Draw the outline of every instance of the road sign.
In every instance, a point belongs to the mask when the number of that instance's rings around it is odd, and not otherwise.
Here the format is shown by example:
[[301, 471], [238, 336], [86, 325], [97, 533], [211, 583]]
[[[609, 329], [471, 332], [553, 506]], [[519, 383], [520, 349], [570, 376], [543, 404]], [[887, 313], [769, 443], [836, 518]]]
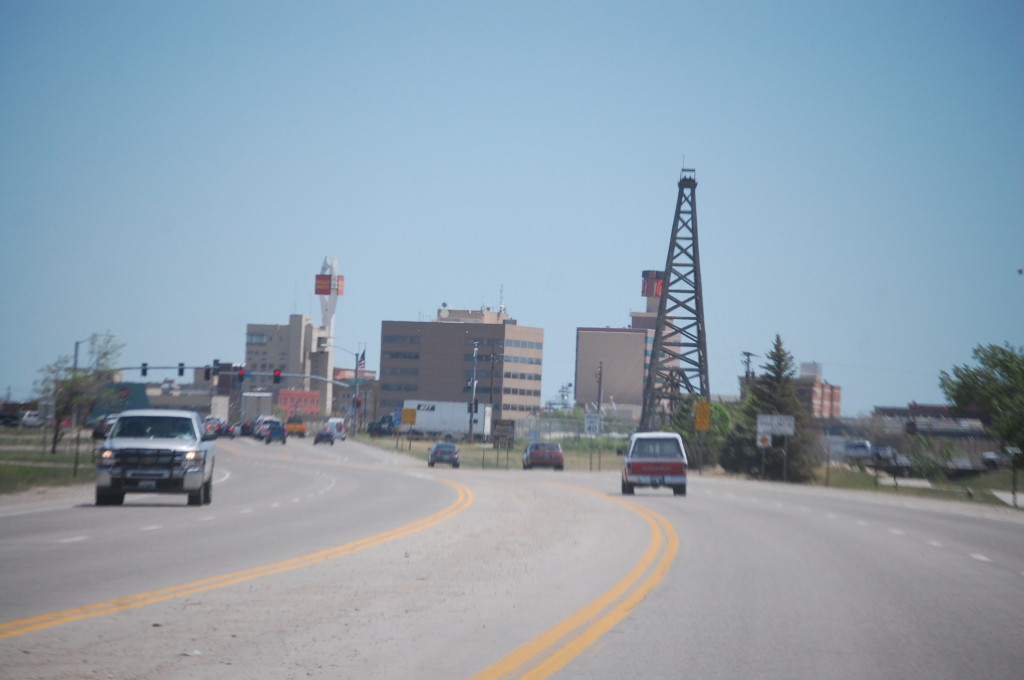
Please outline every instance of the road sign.
[[757, 417], [757, 430], [758, 434], [793, 436], [795, 429], [795, 420], [793, 416], [787, 415], [771, 415], [759, 414]]
[[416, 414], [417, 412], [415, 408], [409, 409], [404, 407], [401, 412], [401, 424], [404, 426], [412, 426], [416, 425]]
[[695, 429], [698, 431], [710, 431], [710, 403], [705, 401], [696, 402], [695, 419]]
[[598, 436], [601, 432], [601, 421], [600, 414], [596, 413], [584, 413], [584, 431], [587, 436]]
[[764, 449], [771, 447], [771, 435], [765, 434], [758, 434], [756, 439], [758, 448]]
[[515, 421], [508, 419], [493, 420], [492, 429], [492, 439], [494, 444], [494, 448], [511, 448], [514, 441], [515, 433]]

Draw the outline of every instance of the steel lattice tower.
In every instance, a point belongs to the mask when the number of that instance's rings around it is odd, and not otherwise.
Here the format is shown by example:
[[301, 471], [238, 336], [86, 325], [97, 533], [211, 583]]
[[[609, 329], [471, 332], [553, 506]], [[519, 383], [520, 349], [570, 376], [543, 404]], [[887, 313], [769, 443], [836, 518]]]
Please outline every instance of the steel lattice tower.
[[659, 430], [666, 426], [679, 404], [684, 393], [695, 394], [706, 400], [710, 396], [698, 242], [695, 169], [682, 169], [678, 185], [678, 194], [656, 324], [652, 355], [645, 382], [640, 431]]

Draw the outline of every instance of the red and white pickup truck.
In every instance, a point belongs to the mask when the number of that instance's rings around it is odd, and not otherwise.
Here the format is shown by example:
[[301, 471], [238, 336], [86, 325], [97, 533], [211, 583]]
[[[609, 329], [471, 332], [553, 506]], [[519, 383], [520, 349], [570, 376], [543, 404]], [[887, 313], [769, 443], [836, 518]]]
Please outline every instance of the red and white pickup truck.
[[671, 432], [645, 432], [631, 434], [628, 449], [616, 452], [623, 457], [621, 494], [634, 494], [634, 487], [641, 486], [656, 488], [663, 486], [671, 487], [675, 495], [686, 495], [687, 473], [687, 458], [681, 435]]

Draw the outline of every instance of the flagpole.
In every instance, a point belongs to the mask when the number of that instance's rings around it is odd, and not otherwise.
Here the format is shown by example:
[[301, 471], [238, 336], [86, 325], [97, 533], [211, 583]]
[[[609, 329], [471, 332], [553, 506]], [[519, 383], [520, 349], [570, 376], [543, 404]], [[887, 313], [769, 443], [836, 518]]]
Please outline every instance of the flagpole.
[[360, 354], [356, 353], [355, 358], [356, 365], [355, 368], [355, 388], [354, 421], [353, 425], [354, 429], [354, 435], [358, 434], [359, 416], [359, 389], [360, 385], [359, 378], [359, 373], [360, 365], [363, 359]]

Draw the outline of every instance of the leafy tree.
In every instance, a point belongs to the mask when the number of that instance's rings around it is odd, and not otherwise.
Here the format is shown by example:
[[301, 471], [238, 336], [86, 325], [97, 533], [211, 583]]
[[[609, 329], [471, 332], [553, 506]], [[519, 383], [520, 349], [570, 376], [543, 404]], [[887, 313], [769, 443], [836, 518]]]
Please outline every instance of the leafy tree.
[[975, 367], [963, 366], [954, 367], [951, 374], [944, 371], [940, 373], [940, 386], [955, 412], [963, 413], [973, 408], [982, 411], [990, 421], [988, 428], [991, 434], [1005, 447], [1016, 447], [1024, 452], [1024, 350], [1007, 345], [1003, 346], [991, 345], [975, 347], [972, 355], [979, 365]]
[[699, 462], [703, 466], [713, 466], [718, 463], [721, 451], [727, 439], [732, 423], [732, 418], [728, 410], [722, 403], [710, 403], [710, 417], [711, 431], [697, 433], [695, 419], [696, 405], [699, 400], [698, 395], [684, 395], [679, 406], [672, 417], [669, 429], [679, 433], [686, 443], [691, 465]]
[[109, 374], [123, 346], [109, 333], [101, 335], [94, 333], [89, 339], [86, 367], [75, 367], [68, 356], [60, 356], [52, 363], [40, 369], [41, 376], [36, 385], [36, 390], [41, 398], [51, 400], [54, 405], [55, 424], [52, 436], [51, 453], [56, 453], [57, 446], [63, 434], [63, 423], [74, 415], [89, 412], [100, 398], [102, 387], [109, 381]]
[[[817, 463], [812, 452], [812, 437], [807, 425], [809, 416], [798, 398], [794, 380], [795, 368], [793, 357], [784, 347], [780, 336], [776, 335], [772, 350], [765, 356], [766, 362], [760, 367], [763, 372], [751, 380], [736, 412], [733, 426], [722, 450], [721, 463], [725, 469], [759, 477], [763, 463], [764, 478], [804, 482], [812, 480]], [[756, 447], [757, 419], [758, 414], [773, 415], [793, 415], [795, 423], [794, 434], [788, 438], [774, 437], [770, 448], [762, 452]]]

